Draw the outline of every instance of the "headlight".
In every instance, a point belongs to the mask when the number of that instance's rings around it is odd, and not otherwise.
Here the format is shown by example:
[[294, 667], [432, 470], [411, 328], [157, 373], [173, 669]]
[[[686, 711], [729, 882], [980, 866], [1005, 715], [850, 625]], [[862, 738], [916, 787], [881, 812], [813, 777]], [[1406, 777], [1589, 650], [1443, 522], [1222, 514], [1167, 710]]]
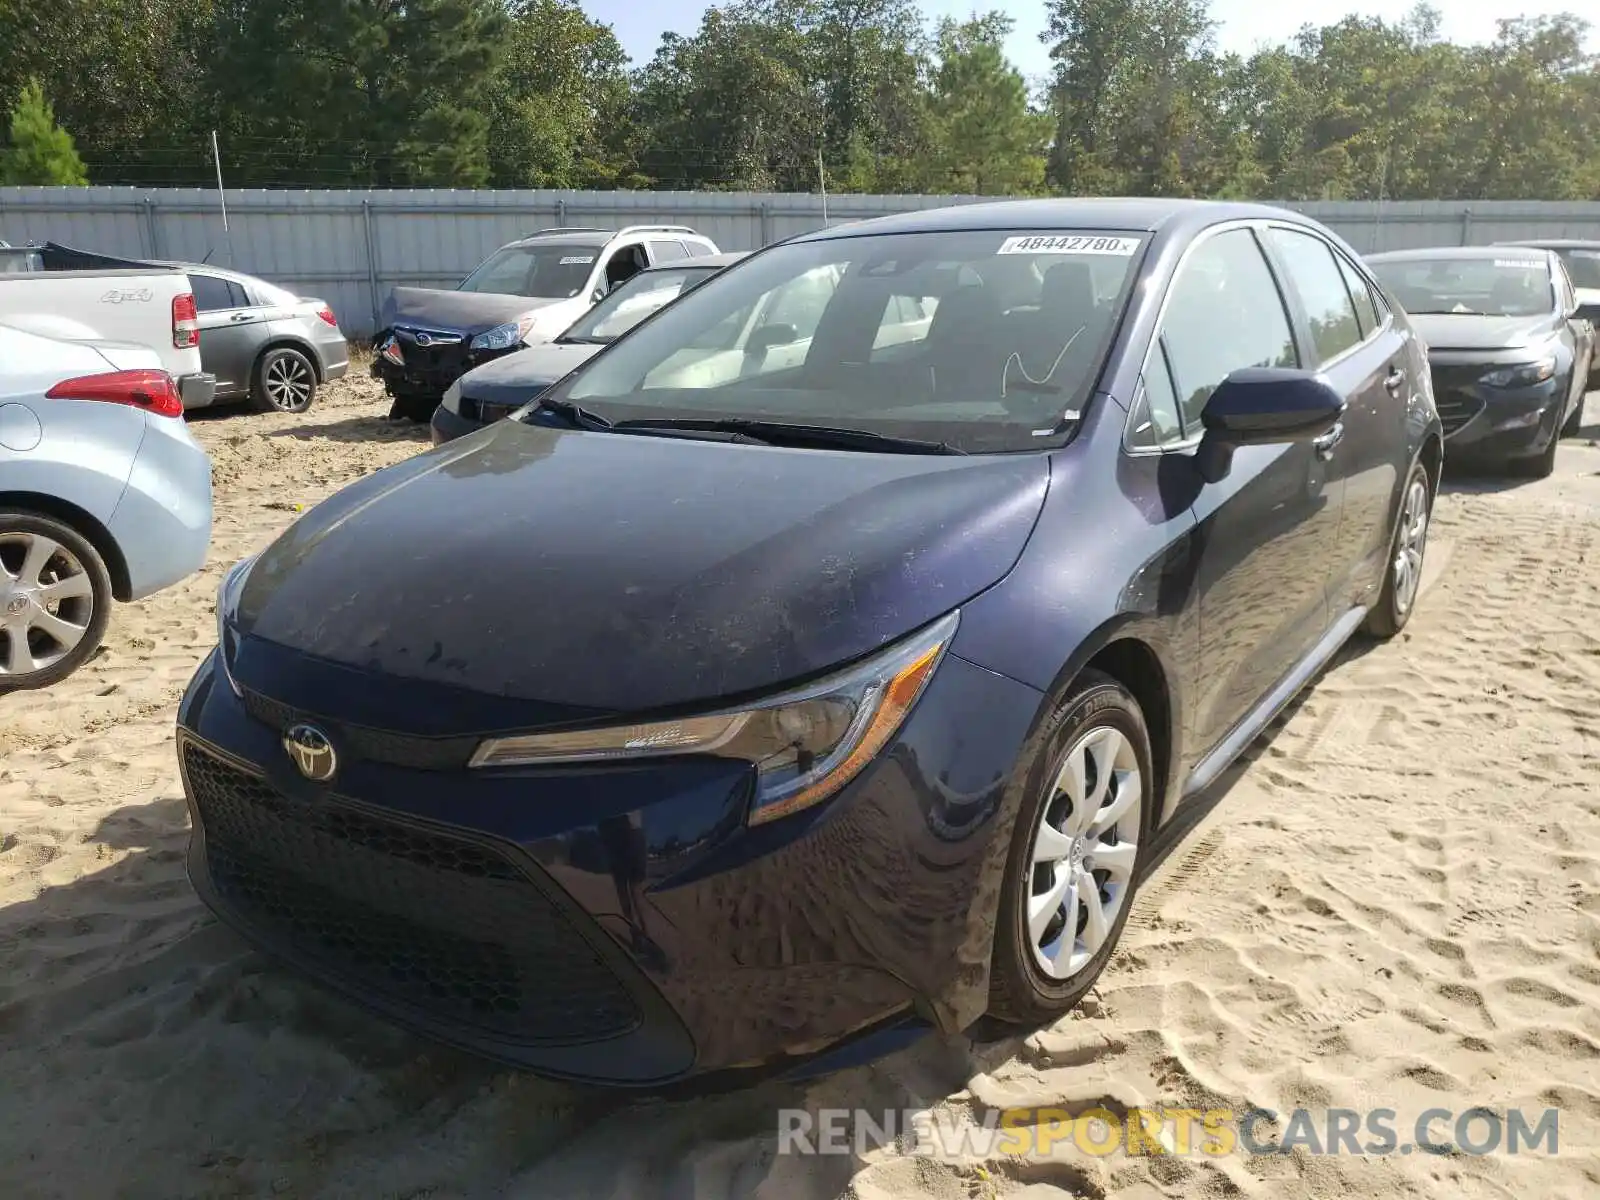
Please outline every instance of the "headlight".
[[459, 380], [451, 383], [444, 394], [441, 403], [441, 407], [454, 414], [459, 415], [461, 392]]
[[959, 613], [953, 613], [866, 661], [820, 681], [744, 709], [668, 721], [490, 739], [481, 744], [470, 763], [475, 767], [614, 761], [678, 755], [710, 755], [747, 761], [757, 768], [757, 790], [748, 821], [761, 824], [817, 804], [839, 790], [881, 751], [900, 726], [926, 685], [956, 630]]
[[226, 573], [219, 588], [216, 604], [216, 609], [219, 657], [225, 677], [236, 695], [242, 695], [239, 685], [234, 681], [229, 664], [229, 645], [226, 626], [226, 615], [235, 608], [244, 583], [260, 553], [239, 561]]
[[469, 344], [469, 348], [479, 350], [508, 349], [520, 343], [534, 323], [533, 316], [525, 316], [517, 321], [501, 324], [473, 337]]
[[1501, 388], [1511, 388], [1532, 386], [1550, 379], [1556, 373], [1557, 363], [1555, 356], [1551, 355], [1532, 363], [1515, 365], [1494, 370], [1482, 376], [1480, 382], [1487, 386]]

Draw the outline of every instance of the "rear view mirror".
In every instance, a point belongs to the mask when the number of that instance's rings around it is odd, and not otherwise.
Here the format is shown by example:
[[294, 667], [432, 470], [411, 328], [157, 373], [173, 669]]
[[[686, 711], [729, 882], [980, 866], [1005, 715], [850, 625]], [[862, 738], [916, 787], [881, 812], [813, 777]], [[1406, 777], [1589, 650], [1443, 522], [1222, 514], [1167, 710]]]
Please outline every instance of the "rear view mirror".
[[752, 357], [764, 357], [769, 350], [777, 346], [792, 344], [798, 340], [798, 331], [793, 324], [772, 324], [762, 326], [753, 331], [746, 345], [745, 354]]
[[1303, 370], [1268, 368], [1246, 368], [1231, 373], [1211, 396], [1200, 415], [1205, 429], [1197, 457], [1203, 478], [1214, 483], [1225, 477], [1231, 466], [1232, 452], [1241, 446], [1279, 444], [1313, 440], [1331, 431], [1347, 409], [1344, 397], [1320, 376]]

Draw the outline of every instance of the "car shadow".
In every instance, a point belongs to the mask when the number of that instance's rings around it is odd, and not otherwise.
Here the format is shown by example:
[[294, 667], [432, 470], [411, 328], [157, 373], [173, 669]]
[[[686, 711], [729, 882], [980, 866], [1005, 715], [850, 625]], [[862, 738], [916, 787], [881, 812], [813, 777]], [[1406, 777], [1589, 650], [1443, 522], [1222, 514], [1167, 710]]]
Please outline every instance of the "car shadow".
[[[620, 1107], [627, 1097], [538, 1080], [416, 1036], [373, 1016], [260, 955], [205, 911], [186, 878], [187, 808], [182, 798], [170, 795], [117, 809], [102, 819], [88, 839], [114, 864], [0, 909], [0, 1070], [12, 1108], [0, 1131], [0, 1160], [14, 1165], [8, 1195], [105, 1195], [105, 1147], [116, 1145], [118, 1187], [136, 1195], [276, 1194], [286, 1178], [300, 1195], [317, 1192], [311, 1144], [340, 1147], [346, 1165], [401, 1155], [447, 1128], [458, 1145], [471, 1147], [476, 1120], [517, 1131], [518, 1157], [548, 1153], [572, 1131]], [[264, 1173], [258, 1188], [226, 1173], [243, 1162]], [[500, 1151], [485, 1144], [478, 1166], [501, 1173]]]
[[390, 420], [379, 414], [347, 418], [332, 422], [310, 423], [269, 431], [266, 436], [274, 438], [290, 438], [303, 441], [322, 440], [349, 443], [381, 442], [430, 444], [429, 424], [402, 420]]

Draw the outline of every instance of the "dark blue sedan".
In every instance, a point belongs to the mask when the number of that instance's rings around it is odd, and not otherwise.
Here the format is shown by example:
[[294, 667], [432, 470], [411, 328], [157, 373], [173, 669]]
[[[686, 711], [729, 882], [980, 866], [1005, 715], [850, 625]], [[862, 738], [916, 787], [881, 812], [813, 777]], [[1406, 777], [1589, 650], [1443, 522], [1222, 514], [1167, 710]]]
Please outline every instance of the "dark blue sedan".
[[815, 1070], [880, 1051], [918, 1029], [963, 1030], [985, 1016], [1026, 1026], [1057, 1018], [1081, 997], [1110, 959], [1156, 839], [1357, 630], [1393, 636], [1415, 607], [1443, 444], [1423, 353], [1406, 320], [1343, 241], [1303, 216], [1270, 208], [1172, 200], [998, 203], [896, 216], [812, 234], [752, 255], [635, 328], [519, 415], [369, 477], [323, 503], [226, 579], [219, 600], [220, 643], [187, 689], [177, 743], [194, 826], [189, 873], [208, 905], [257, 944], [385, 1015], [445, 1040], [552, 1076], [651, 1087], [724, 1069]]

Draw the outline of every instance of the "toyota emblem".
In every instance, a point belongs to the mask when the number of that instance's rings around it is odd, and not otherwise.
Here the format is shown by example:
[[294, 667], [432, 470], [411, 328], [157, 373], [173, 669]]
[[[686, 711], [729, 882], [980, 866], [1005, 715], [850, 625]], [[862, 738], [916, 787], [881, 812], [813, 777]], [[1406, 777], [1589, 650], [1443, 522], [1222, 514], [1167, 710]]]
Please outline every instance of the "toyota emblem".
[[283, 747], [301, 774], [312, 781], [325, 782], [332, 778], [337, 768], [337, 758], [331, 742], [321, 730], [311, 725], [302, 723], [291, 726], [283, 735]]

